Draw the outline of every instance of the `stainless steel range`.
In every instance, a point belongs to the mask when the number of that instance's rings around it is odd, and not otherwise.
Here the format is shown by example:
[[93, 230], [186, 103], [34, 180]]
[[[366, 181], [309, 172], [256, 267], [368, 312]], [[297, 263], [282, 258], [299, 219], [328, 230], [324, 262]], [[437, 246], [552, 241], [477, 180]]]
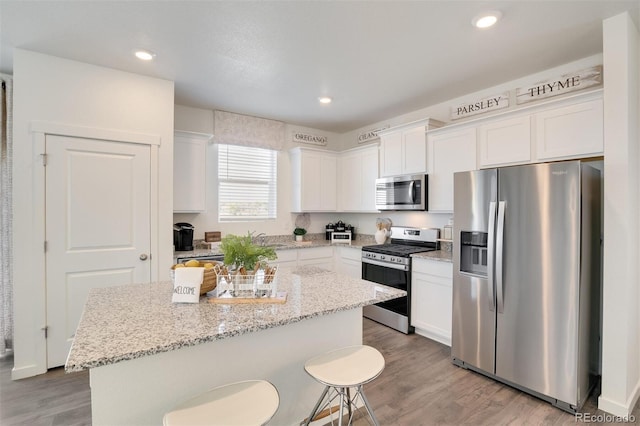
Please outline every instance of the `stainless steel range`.
[[439, 230], [408, 227], [391, 227], [391, 244], [364, 246], [362, 250], [362, 279], [371, 281], [407, 291], [407, 296], [378, 304], [366, 306], [363, 310], [364, 316], [407, 334], [411, 333], [415, 330], [410, 324], [411, 288], [411, 255], [416, 253], [439, 250]]

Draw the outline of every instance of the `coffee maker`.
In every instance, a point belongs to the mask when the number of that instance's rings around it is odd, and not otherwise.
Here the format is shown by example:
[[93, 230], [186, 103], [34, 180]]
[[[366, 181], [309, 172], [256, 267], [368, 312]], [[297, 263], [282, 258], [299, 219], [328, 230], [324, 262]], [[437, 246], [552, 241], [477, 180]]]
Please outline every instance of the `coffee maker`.
[[173, 228], [174, 240], [174, 247], [175, 251], [191, 251], [194, 249], [193, 244], [193, 236], [194, 228], [192, 224], [181, 222], [174, 224]]

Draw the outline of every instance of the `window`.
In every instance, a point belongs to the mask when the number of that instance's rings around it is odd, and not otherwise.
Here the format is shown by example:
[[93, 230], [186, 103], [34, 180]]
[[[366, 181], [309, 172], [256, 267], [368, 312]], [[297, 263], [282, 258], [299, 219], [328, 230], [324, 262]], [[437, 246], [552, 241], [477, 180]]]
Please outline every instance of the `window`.
[[275, 219], [277, 200], [276, 194], [277, 186], [277, 151], [273, 150], [235, 145], [218, 144], [218, 208], [220, 221], [233, 221], [252, 220]]

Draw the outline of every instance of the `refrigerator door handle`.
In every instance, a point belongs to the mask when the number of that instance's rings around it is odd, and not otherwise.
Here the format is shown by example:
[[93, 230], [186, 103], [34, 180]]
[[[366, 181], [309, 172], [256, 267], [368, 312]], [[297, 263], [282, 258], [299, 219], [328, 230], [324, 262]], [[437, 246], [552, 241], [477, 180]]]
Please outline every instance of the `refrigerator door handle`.
[[495, 270], [496, 278], [497, 300], [497, 305], [498, 313], [503, 313], [504, 309], [504, 302], [503, 271], [504, 237], [504, 227], [505, 217], [506, 201], [500, 201], [498, 207], [497, 227], [496, 250], [496, 272]]
[[495, 267], [495, 234], [496, 212], [496, 202], [489, 202], [489, 216], [488, 239], [487, 252], [488, 250], [487, 280], [488, 290], [490, 298], [489, 303], [489, 310], [494, 312], [496, 303], [495, 288], [495, 279], [494, 275]]

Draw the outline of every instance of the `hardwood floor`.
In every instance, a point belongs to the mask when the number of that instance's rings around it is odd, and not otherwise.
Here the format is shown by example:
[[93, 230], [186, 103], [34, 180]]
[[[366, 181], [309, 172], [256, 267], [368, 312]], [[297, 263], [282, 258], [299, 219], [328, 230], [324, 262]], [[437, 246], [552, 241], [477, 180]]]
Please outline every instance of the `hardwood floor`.
[[[449, 348], [418, 335], [407, 336], [369, 320], [364, 319], [364, 342], [379, 349], [385, 357], [387, 367], [379, 377], [364, 388], [381, 425], [417, 426], [446, 425], [573, 425], [577, 423], [575, 416], [553, 407], [545, 402], [483, 376], [455, 366], [451, 363]], [[10, 377], [13, 360], [9, 357], [0, 360], [0, 425], [91, 425], [89, 376], [87, 372], [67, 374], [60, 368], [51, 370], [46, 374], [13, 382]], [[595, 415], [606, 414], [596, 409], [596, 398], [592, 396], [582, 411]], [[640, 423], [640, 402], [633, 411], [637, 424]], [[368, 424], [363, 418], [357, 424]]]

